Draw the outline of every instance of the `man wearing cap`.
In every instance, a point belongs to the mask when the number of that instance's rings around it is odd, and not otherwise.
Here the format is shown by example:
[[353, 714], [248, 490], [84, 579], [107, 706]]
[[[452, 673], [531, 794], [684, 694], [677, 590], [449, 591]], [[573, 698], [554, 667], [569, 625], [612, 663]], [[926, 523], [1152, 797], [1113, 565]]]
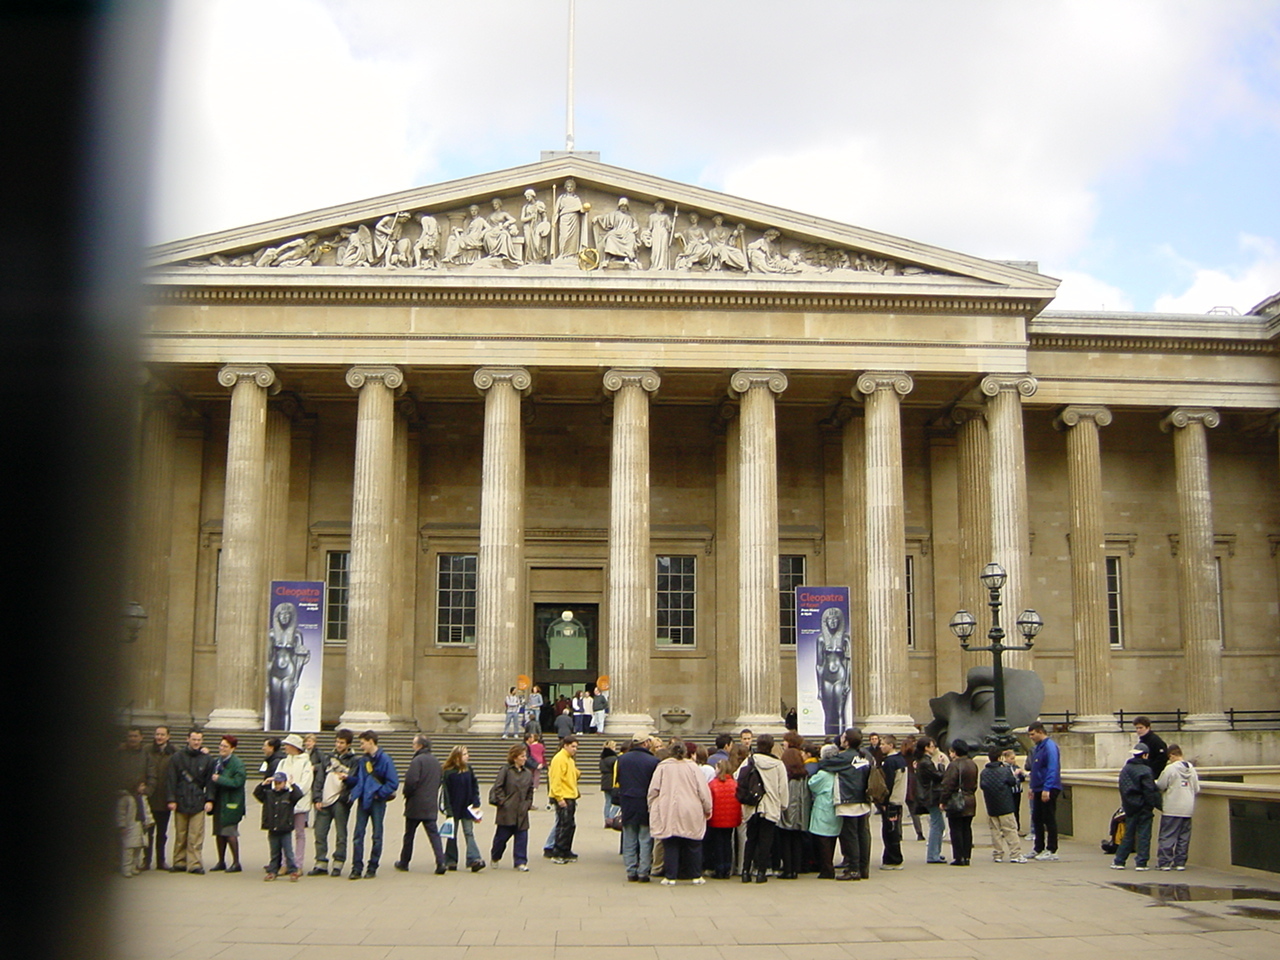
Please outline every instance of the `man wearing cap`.
[[1130, 853], [1134, 853], [1138, 872], [1148, 870], [1152, 822], [1155, 810], [1160, 804], [1160, 794], [1148, 763], [1148, 746], [1140, 741], [1132, 749], [1130, 758], [1121, 770], [1118, 783], [1121, 802], [1125, 815], [1125, 835], [1110, 868], [1123, 871]]
[[653, 842], [650, 833], [647, 794], [654, 771], [660, 761], [652, 754], [651, 734], [642, 730], [633, 736], [631, 747], [618, 758], [616, 769], [619, 802], [621, 807], [623, 860], [627, 878], [631, 882], [651, 882]]

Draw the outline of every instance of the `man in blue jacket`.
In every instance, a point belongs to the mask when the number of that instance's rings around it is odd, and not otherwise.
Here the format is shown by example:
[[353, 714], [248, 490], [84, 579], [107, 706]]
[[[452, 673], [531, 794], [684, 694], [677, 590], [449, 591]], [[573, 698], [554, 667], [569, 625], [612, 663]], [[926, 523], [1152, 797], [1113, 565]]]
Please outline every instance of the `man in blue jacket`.
[[[395, 793], [399, 783], [394, 763], [387, 754], [379, 749], [377, 732], [367, 729], [359, 737], [363, 755], [358, 760], [347, 782], [350, 801], [356, 807], [357, 813], [352, 844], [352, 866], [349, 879], [374, 878], [379, 864], [383, 840], [383, 827], [387, 802]], [[364, 860], [364, 838], [366, 826], [372, 819], [372, 847], [366, 872]]]
[[628, 882], [650, 882], [653, 846], [650, 830], [647, 794], [654, 771], [659, 762], [652, 752], [654, 742], [648, 733], [642, 731], [633, 737], [631, 748], [618, 758], [615, 769], [622, 823], [623, 859]]
[[1058, 861], [1058, 831], [1056, 819], [1056, 803], [1062, 789], [1060, 759], [1058, 745], [1048, 736], [1043, 724], [1037, 721], [1028, 726], [1028, 733], [1034, 745], [1029, 761], [1031, 810], [1034, 839], [1034, 852], [1031, 859], [1042, 861]]

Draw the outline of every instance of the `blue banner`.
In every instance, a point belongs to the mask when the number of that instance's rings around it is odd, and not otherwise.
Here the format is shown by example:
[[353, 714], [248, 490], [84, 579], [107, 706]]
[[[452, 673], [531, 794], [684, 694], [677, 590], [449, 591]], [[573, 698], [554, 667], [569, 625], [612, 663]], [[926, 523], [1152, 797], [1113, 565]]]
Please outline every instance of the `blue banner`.
[[851, 724], [853, 713], [852, 672], [852, 639], [850, 627], [849, 587], [844, 586], [799, 586], [795, 590], [796, 601], [797, 647], [796, 651], [798, 732], [806, 736], [838, 735]]
[[264, 729], [271, 731], [319, 732], [321, 727], [321, 698], [325, 584], [318, 581], [272, 581], [270, 591], [266, 706], [264, 712]]

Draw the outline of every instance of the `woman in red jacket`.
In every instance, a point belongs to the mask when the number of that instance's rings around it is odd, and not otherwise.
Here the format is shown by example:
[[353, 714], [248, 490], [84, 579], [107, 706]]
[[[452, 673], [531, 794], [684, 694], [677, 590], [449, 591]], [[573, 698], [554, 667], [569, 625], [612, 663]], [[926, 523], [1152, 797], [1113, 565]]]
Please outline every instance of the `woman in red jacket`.
[[716, 765], [716, 775], [709, 783], [712, 800], [712, 812], [707, 824], [706, 844], [707, 852], [707, 861], [715, 879], [728, 879], [732, 876], [734, 836], [736, 829], [742, 822], [742, 808], [736, 797], [737, 782], [733, 775], [734, 771], [731, 761], [723, 760]]

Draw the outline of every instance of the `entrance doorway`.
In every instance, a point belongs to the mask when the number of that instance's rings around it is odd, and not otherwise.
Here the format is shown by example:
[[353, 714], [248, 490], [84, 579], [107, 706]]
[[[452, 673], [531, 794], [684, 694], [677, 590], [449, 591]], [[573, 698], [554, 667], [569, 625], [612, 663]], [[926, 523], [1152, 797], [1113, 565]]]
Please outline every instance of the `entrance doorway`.
[[599, 675], [598, 632], [599, 603], [535, 603], [533, 616], [534, 646], [534, 682], [542, 687], [545, 704], [552, 705], [560, 696], [571, 697], [575, 691], [593, 687]]

